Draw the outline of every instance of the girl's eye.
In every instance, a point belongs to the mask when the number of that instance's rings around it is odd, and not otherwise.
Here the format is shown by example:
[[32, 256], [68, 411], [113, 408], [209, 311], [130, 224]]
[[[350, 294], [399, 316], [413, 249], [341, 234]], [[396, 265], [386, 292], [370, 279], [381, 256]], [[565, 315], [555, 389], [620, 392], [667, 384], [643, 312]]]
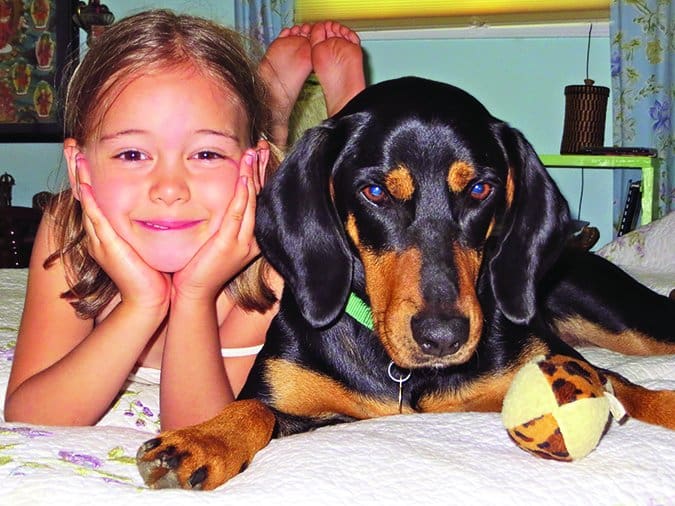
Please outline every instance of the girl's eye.
[[388, 197], [384, 189], [380, 185], [372, 184], [362, 189], [361, 193], [365, 198], [371, 202], [376, 204], [380, 204], [386, 201]]
[[211, 151], [199, 151], [195, 156], [196, 159], [201, 160], [214, 160], [221, 159], [224, 157], [218, 153]]
[[479, 201], [483, 201], [490, 195], [492, 191], [492, 187], [489, 183], [483, 182], [477, 182], [471, 187], [470, 192], [470, 196], [474, 199]]
[[132, 162], [139, 161], [143, 161], [148, 159], [147, 155], [144, 154], [139, 151], [133, 150], [128, 150], [116, 155], [116, 158], [126, 161], [130, 161]]

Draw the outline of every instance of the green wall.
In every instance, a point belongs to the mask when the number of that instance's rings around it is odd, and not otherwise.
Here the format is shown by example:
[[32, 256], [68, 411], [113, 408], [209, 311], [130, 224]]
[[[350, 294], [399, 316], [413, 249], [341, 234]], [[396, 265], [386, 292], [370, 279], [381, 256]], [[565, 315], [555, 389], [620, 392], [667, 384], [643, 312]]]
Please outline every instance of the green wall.
[[[489, 38], [414, 38], [407, 36], [393, 39], [373, 33], [363, 34], [363, 46], [366, 51], [371, 82], [375, 82], [403, 75], [417, 75], [448, 82], [464, 88], [483, 102], [494, 115], [506, 120], [525, 134], [539, 153], [557, 153], [560, 148], [565, 105], [564, 87], [569, 84], [582, 84], [585, 76], [586, 37], [577, 35], [567, 36], [554, 33], [548, 36]], [[0, 172], [7, 171], [14, 175], [16, 182], [13, 201], [14, 205], [29, 205], [33, 194], [43, 189], [55, 190], [59, 188], [63, 171], [60, 144], [0, 144]], [[584, 197], [581, 216], [601, 229], [601, 244], [611, 239], [613, 182], [609, 171], [584, 172]], [[234, 19], [234, 5], [232, 0], [108, 0], [108, 4], [118, 18], [150, 7], [165, 7], [210, 17], [231, 26]], [[609, 41], [607, 36], [593, 36], [591, 45], [589, 73], [598, 85], [609, 86]], [[569, 201], [575, 217], [582, 183], [580, 170], [556, 169], [551, 171]], [[605, 145], [611, 144], [611, 117], [608, 112]]]

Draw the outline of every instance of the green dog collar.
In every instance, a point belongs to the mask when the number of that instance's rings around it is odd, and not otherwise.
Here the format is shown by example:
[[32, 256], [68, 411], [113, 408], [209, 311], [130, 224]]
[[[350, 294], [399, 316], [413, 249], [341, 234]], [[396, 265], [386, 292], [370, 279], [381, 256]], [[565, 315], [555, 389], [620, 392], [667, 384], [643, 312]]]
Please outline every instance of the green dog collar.
[[352, 292], [351, 291], [346, 305], [345, 312], [362, 325], [372, 331], [374, 328], [371, 309], [364, 301]]

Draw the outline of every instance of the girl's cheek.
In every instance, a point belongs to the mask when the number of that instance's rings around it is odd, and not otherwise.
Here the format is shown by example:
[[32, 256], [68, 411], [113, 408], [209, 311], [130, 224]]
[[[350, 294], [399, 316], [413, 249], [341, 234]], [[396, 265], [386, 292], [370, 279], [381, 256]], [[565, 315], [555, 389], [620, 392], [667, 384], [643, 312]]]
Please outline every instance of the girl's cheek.
[[227, 167], [227, 169], [220, 172], [212, 178], [195, 180], [194, 182], [200, 186], [205, 198], [210, 202], [219, 204], [226, 207], [234, 196], [235, 190], [239, 176], [239, 172], [238, 168]]
[[114, 218], [117, 214], [127, 210], [136, 193], [135, 188], [120, 181], [105, 179], [100, 179], [96, 181], [92, 180], [92, 186], [95, 198], [98, 205], [103, 213], [109, 220]]

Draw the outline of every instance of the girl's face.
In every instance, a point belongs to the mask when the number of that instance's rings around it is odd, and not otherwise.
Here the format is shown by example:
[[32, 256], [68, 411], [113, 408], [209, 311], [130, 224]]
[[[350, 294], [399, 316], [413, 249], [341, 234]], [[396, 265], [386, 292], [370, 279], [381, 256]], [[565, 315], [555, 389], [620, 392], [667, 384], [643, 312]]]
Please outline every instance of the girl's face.
[[241, 106], [232, 92], [194, 71], [184, 68], [163, 71], [129, 80], [102, 118], [100, 135], [92, 136], [82, 150], [87, 160], [94, 196], [98, 205], [118, 235], [128, 242], [151, 267], [162, 272], [175, 272], [183, 268], [201, 247], [220, 227], [227, 207], [232, 198], [239, 175], [239, 163], [247, 146], [248, 121]]

